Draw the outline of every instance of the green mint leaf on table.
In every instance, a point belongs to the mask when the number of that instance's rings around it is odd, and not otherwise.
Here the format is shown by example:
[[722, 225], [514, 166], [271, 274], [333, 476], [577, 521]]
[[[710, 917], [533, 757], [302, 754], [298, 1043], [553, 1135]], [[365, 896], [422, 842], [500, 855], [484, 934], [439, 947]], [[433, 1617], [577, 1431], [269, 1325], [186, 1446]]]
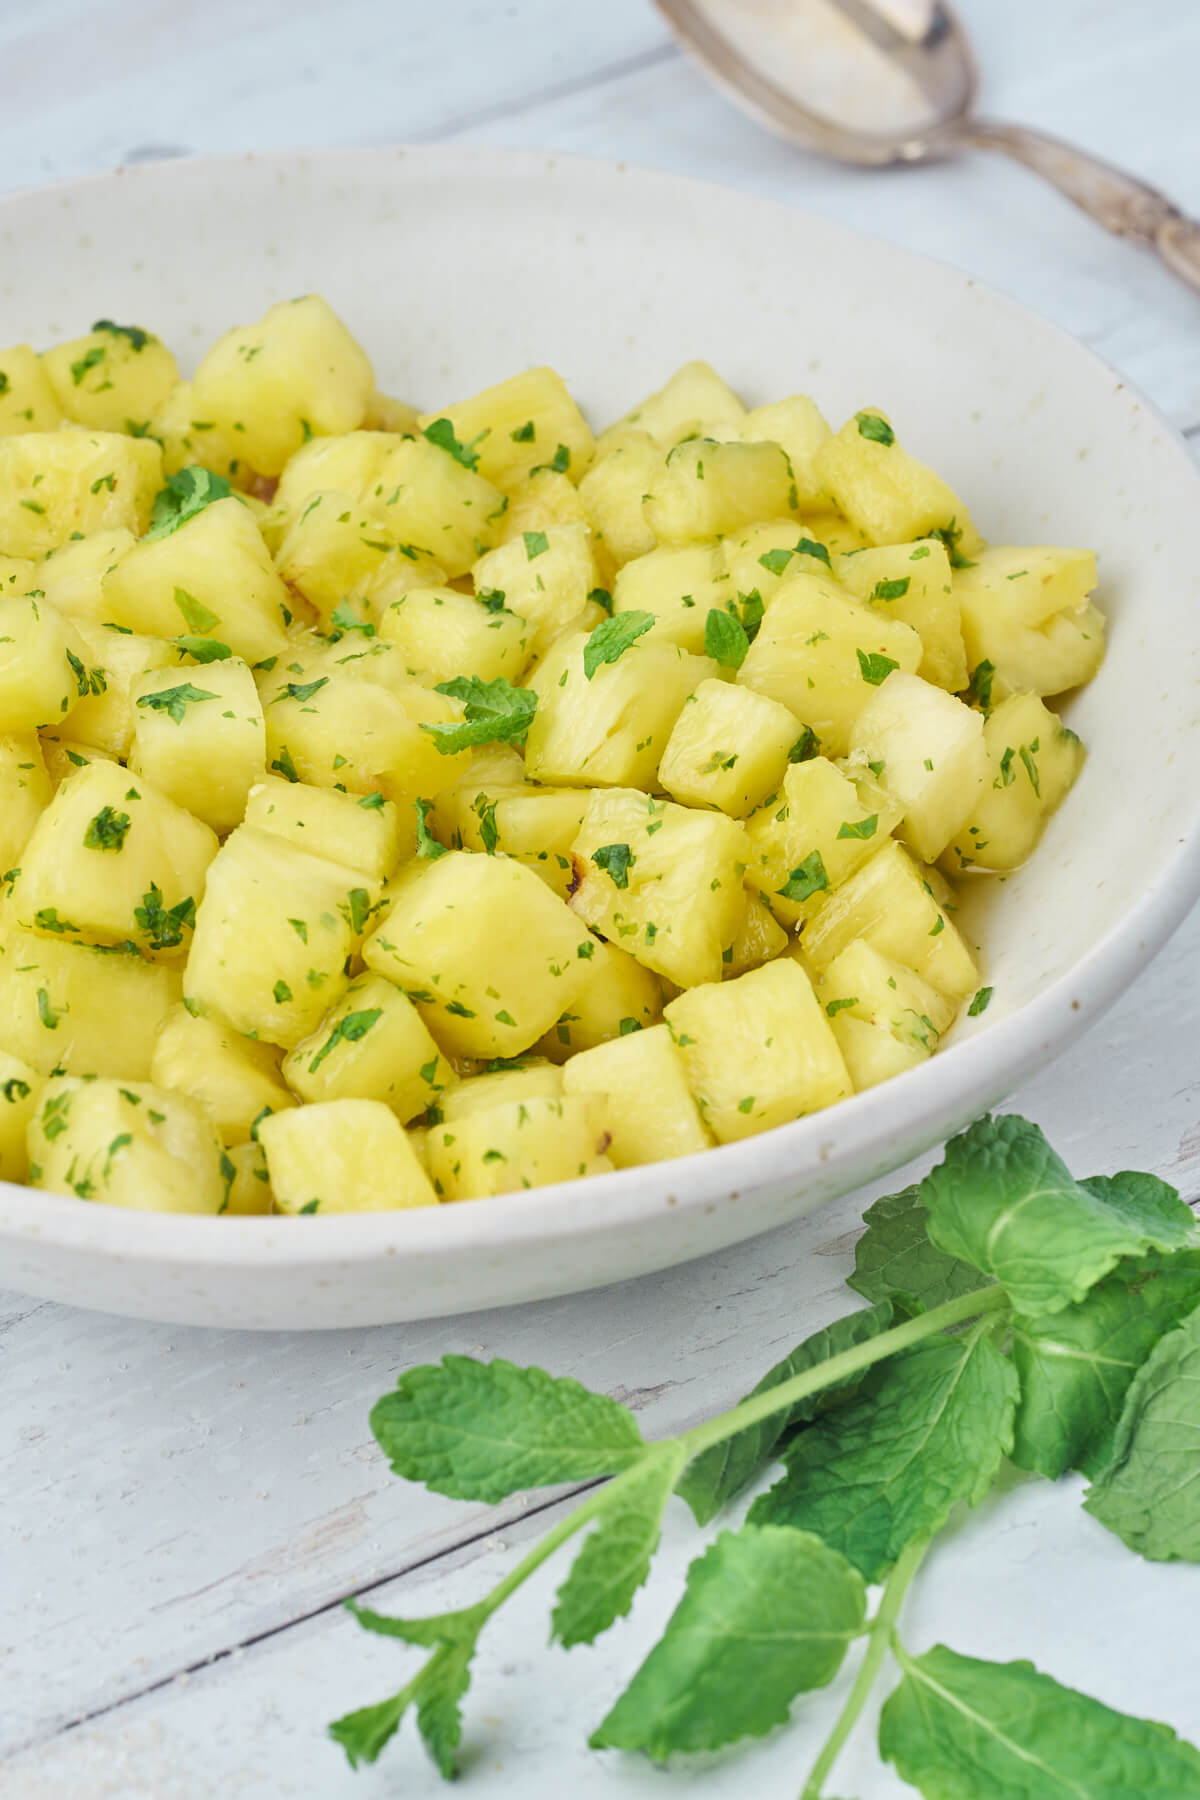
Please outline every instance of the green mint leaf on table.
[[878, 1303], [888, 1299], [912, 1317], [979, 1289], [986, 1281], [977, 1269], [938, 1250], [930, 1243], [927, 1231], [927, 1214], [918, 1185], [904, 1190], [877, 1200], [864, 1214], [867, 1229], [856, 1245], [854, 1273], [848, 1278], [848, 1285], [868, 1300]]
[[428, 821], [434, 805], [432, 800], [418, 798], [414, 803], [417, 819], [417, 855], [422, 858], [434, 860], [448, 853], [446, 847], [439, 842], [430, 830]]
[[590, 681], [601, 665], [615, 663], [636, 640], [652, 628], [657, 615], [644, 611], [629, 611], [617, 614], [604, 620], [593, 629], [584, 646], [583, 659], [585, 678]]
[[199, 465], [189, 465], [167, 478], [167, 484], [154, 499], [149, 528], [145, 535], [147, 540], [159, 539], [169, 535], [217, 500], [230, 496], [233, 490], [227, 479]]
[[1032, 1319], [1017, 1314], [1012, 1321], [1011, 1355], [1020, 1380], [1021, 1397], [1016, 1411], [1014, 1463], [1053, 1480], [1073, 1466], [1097, 1476], [1112, 1454], [1114, 1433], [1131, 1383], [1159, 1340], [1200, 1303], [1200, 1252], [1185, 1250], [1166, 1256], [1123, 1261], [1077, 1305]]
[[461, 700], [465, 708], [464, 720], [420, 725], [421, 729], [432, 736], [440, 753], [449, 755], [479, 745], [492, 742], [523, 743], [537, 708], [537, 697], [530, 689], [514, 687], [502, 677], [486, 683], [478, 677], [459, 677], [437, 685], [436, 691]]
[[395, 1733], [410, 1705], [416, 1706], [418, 1728], [426, 1748], [442, 1776], [451, 1780], [455, 1773], [454, 1755], [462, 1735], [461, 1701], [469, 1686], [471, 1663], [480, 1629], [489, 1615], [485, 1605], [429, 1619], [407, 1621], [375, 1613], [351, 1600], [346, 1604], [364, 1630], [435, 1649], [433, 1654], [409, 1683], [390, 1699], [345, 1715], [330, 1726], [330, 1735], [344, 1748], [352, 1769], [362, 1762], [373, 1763]]
[[723, 667], [736, 670], [742, 665], [749, 650], [750, 639], [742, 623], [731, 614], [714, 607], [708, 611], [705, 627], [704, 653]]
[[199, 636], [183, 635], [172, 640], [174, 646], [180, 654], [190, 656], [194, 662], [202, 664], [231, 659], [232, 653], [230, 646], [220, 641]]
[[859, 436], [886, 447], [892, 446], [896, 440], [891, 426], [884, 418], [874, 412], [860, 411], [855, 415]]
[[643, 1750], [658, 1761], [673, 1753], [712, 1750], [741, 1738], [762, 1736], [784, 1721], [797, 1694], [827, 1685], [837, 1673], [849, 1645], [861, 1631], [866, 1609], [862, 1580], [838, 1553], [807, 1533], [782, 1528], [748, 1526], [738, 1533], [723, 1532], [689, 1570], [686, 1589], [661, 1638], [589, 1741], [593, 1747]]
[[1189, 1800], [1200, 1791], [1200, 1753], [1163, 1725], [1121, 1714], [1038, 1671], [1029, 1661], [997, 1663], [966, 1657], [940, 1644], [917, 1658], [898, 1651], [904, 1678], [884, 1706], [879, 1729], [880, 1754], [929, 1800], [1069, 1800]]
[[814, 851], [792, 870], [786, 883], [778, 892], [780, 896], [799, 904], [811, 897], [814, 893], [828, 889], [829, 883], [827, 872], [820, 851]]
[[956, 1500], [975, 1505], [990, 1488], [1002, 1457], [1011, 1448], [1017, 1381], [1011, 1366], [986, 1335], [987, 1320], [961, 1337], [933, 1339], [876, 1367], [866, 1376], [855, 1398], [799, 1433], [785, 1452], [786, 1476], [750, 1508], [749, 1521], [810, 1530], [844, 1554], [870, 1583], [882, 1579], [908, 1544], [939, 1531]]
[[1131, 1381], [1115, 1433], [1111, 1461], [1097, 1476], [1085, 1501], [1086, 1509], [1130, 1548], [1150, 1560], [1200, 1561], [1200, 1460], [1200, 1308], [1164, 1336]]
[[552, 1636], [566, 1648], [579, 1643], [589, 1643], [631, 1609], [635, 1594], [646, 1579], [659, 1541], [662, 1513], [679, 1477], [686, 1454], [680, 1445], [670, 1443], [648, 1450], [635, 1478], [624, 1485], [619, 1501], [601, 1513], [558, 1593], [552, 1617]]
[[[701, 1452], [686, 1469], [675, 1490], [690, 1508], [698, 1524], [705, 1525], [762, 1471], [786, 1432], [811, 1418], [845, 1382], [822, 1391]], [[785, 1381], [879, 1335], [891, 1325], [893, 1308], [888, 1301], [845, 1317], [805, 1339], [795, 1350], [773, 1366], [745, 1398], [765, 1393]]]
[[169, 718], [177, 724], [182, 724], [188, 704], [215, 699], [216, 695], [211, 691], [199, 689], [188, 681], [171, 688], [140, 696], [136, 705], [157, 712], [166, 712]]
[[642, 1455], [646, 1446], [629, 1410], [567, 1378], [553, 1378], [537, 1367], [521, 1368], [499, 1358], [485, 1364], [466, 1357], [447, 1355], [440, 1365], [423, 1365], [402, 1376], [395, 1391], [383, 1397], [371, 1411], [371, 1427], [395, 1472], [450, 1497], [494, 1502], [527, 1488], [562, 1482], [588, 1480], [625, 1469]]
[[477, 469], [479, 458], [474, 446], [489, 434], [486, 430], [464, 445], [457, 438], [453, 424], [448, 418], [443, 417], [435, 420], [423, 430], [422, 434], [426, 440], [445, 451], [464, 468], [473, 471]]
[[1055, 1312], [1078, 1301], [1124, 1256], [1177, 1248], [1191, 1237], [1194, 1223], [1188, 1208], [1153, 1176], [1124, 1177], [1077, 1184], [1036, 1126], [1014, 1114], [997, 1119], [983, 1118], [948, 1143], [944, 1160], [921, 1183], [921, 1200], [929, 1212], [929, 1239], [947, 1254], [969, 1262], [1006, 1288], [1016, 1311], [1032, 1315]]

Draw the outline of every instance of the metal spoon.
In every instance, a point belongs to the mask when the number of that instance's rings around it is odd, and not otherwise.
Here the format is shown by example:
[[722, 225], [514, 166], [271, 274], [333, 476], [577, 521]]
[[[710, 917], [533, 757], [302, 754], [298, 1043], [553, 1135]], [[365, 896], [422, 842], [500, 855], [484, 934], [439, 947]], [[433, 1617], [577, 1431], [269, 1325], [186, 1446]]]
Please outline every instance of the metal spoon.
[[1164, 194], [1101, 159], [1041, 132], [973, 117], [978, 77], [968, 41], [956, 16], [942, 0], [656, 0], [659, 8], [685, 47], [732, 98], [769, 127], [809, 149], [848, 162], [877, 166], [935, 160], [972, 146], [1005, 152], [1037, 173], [1113, 233], [1155, 250], [1168, 267], [1195, 291], [1200, 291], [1200, 225], [1180, 212]]

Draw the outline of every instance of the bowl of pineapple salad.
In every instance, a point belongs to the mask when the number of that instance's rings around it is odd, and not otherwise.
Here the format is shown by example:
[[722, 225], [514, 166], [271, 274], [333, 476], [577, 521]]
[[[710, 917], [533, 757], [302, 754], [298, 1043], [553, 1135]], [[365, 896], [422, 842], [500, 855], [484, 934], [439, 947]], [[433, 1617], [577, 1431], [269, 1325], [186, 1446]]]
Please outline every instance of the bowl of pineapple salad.
[[601, 164], [441, 150], [210, 160], [146, 168], [0, 203], [27, 255], [0, 299], [0, 1212], [6, 1281], [33, 1292], [140, 1315], [247, 1326], [331, 1326], [418, 1317], [564, 1292], [663, 1267], [782, 1223], [925, 1149], [1037, 1070], [1133, 978], [1198, 892], [1196, 472], [1172, 430], [1081, 345], [957, 272], [746, 196]]

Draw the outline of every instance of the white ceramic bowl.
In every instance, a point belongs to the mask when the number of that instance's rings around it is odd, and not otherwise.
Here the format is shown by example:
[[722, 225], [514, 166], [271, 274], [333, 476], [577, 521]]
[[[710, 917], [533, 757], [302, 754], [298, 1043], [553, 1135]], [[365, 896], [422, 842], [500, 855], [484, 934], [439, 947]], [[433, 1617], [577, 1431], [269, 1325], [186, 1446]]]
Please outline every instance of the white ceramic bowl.
[[502, 1198], [405, 1213], [298, 1220], [185, 1218], [125, 1211], [0, 1184], [0, 1284], [87, 1306], [163, 1320], [264, 1328], [346, 1326], [430, 1316], [578, 1290], [670, 1265], [776, 1226], [902, 1163], [998, 1101], [1061, 1050], [1117, 996], [1156, 951], [1200, 892], [1200, 480], [1175, 432], [1100, 360], [1054, 327], [956, 271], [837, 226], [730, 190], [620, 166], [505, 152], [432, 148], [208, 159], [145, 167], [0, 201], [0, 343], [74, 336], [100, 315], [147, 322], [189, 361], [215, 334], [284, 297], [316, 289], [330, 300], [372, 354], [382, 387], [429, 406], [460, 397], [527, 364], [551, 362], [600, 424], [618, 414], [686, 357], [707, 357], [754, 403], [804, 389], [836, 420], [866, 402], [885, 405], [910, 448], [946, 473], [989, 538], [1096, 545], [1112, 642], [1103, 673], [1068, 709], [1091, 754], [1083, 777], [1030, 865], [993, 892], [979, 930], [993, 1005], [925, 1066], [822, 1114], [701, 1156]]

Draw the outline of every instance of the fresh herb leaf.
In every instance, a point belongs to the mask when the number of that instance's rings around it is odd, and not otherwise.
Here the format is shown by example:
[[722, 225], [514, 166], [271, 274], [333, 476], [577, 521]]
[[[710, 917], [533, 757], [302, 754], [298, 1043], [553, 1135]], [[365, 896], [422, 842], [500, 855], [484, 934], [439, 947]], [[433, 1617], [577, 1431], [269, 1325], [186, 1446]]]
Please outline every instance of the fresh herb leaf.
[[408, 1684], [388, 1700], [343, 1716], [330, 1727], [330, 1736], [343, 1747], [352, 1768], [374, 1761], [394, 1735], [410, 1705], [416, 1706], [418, 1730], [433, 1761], [446, 1780], [455, 1774], [454, 1754], [461, 1739], [462, 1725], [460, 1703], [470, 1684], [470, 1667], [478, 1635], [489, 1614], [482, 1606], [425, 1620], [407, 1621], [372, 1612], [351, 1599], [346, 1605], [363, 1629], [409, 1643], [434, 1647], [434, 1653]]
[[961, 554], [958, 548], [962, 535], [962, 529], [957, 526], [956, 522], [953, 518], [947, 526], [929, 532], [928, 536], [941, 542], [946, 551], [952, 569], [962, 569], [975, 566], [974, 562]]
[[811, 760], [820, 755], [821, 739], [807, 724], [789, 752], [789, 763], [800, 763]]
[[870, 596], [870, 600], [889, 602], [903, 597], [909, 592], [911, 577], [883, 579], [877, 582]]
[[525, 547], [527, 559], [532, 561], [549, 550], [549, 542], [546, 533], [539, 530], [522, 532], [522, 536]]
[[713, 608], [706, 614], [704, 652], [721, 666], [730, 669], [739, 669], [748, 653], [750, 640], [741, 622], [731, 614], [719, 608]]
[[435, 803], [431, 800], [418, 798], [414, 803], [417, 816], [417, 855], [422, 858], [434, 860], [448, 853], [445, 847], [438, 841], [429, 828], [428, 820]]
[[158, 493], [153, 504], [149, 528], [145, 535], [147, 542], [168, 536], [210, 505], [233, 494], [228, 479], [198, 465], [189, 465], [168, 477], [166, 486]]
[[886, 447], [892, 446], [895, 441], [895, 434], [887, 420], [875, 413], [862, 410], [855, 415], [859, 436]]
[[289, 682], [286, 686], [286, 693], [288, 697], [302, 703], [307, 702], [328, 683], [328, 676], [323, 676], [306, 683]]
[[996, 671], [993, 664], [985, 659], [980, 662], [971, 673], [966, 696], [968, 703], [975, 704], [985, 712], [990, 710], [992, 698], [992, 686]]
[[457, 677], [438, 685], [436, 691], [462, 700], [465, 707], [464, 720], [421, 725], [421, 729], [432, 736], [440, 753], [449, 755], [474, 746], [491, 742], [523, 743], [537, 708], [537, 697], [530, 689], [515, 687], [502, 677], [486, 683], [477, 677]]
[[480, 823], [480, 837], [485, 852], [490, 856], [496, 853], [498, 842], [498, 833], [495, 804], [489, 800], [485, 793], [477, 795], [473, 804], [473, 810]]
[[474, 447], [489, 434], [486, 429], [465, 445], [458, 440], [452, 421], [444, 417], [435, 420], [421, 432], [424, 438], [449, 454], [455, 461], [468, 470], [474, 471], [478, 468], [479, 456]]
[[104, 851], [119, 852], [123, 849], [125, 838], [131, 826], [131, 819], [128, 814], [117, 811], [112, 806], [106, 806], [88, 823], [83, 841], [85, 847]]
[[1200, 1561], [1200, 1496], [1197, 1491], [1197, 1442], [1200, 1437], [1200, 1311], [1197, 1307], [1161, 1339], [1131, 1381], [1115, 1431], [1111, 1459], [1098, 1474], [1085, 1500], [1086, 1509], [1130, 1548], [1150, 1560]]
[[888, 675], [900, 666], [896, 661], [880, 653], [868, 653], [859, 648], [856, 654], [862, 678], [871, 685], [879, 686], [887, 679]]
[[381, 1007], [349, 1012], [333, 1027], [328, 1038], [309, 1063], [309, 1072], [313, 1073], [340, 1043], [353, 1043], [361, 1041], [382, 1016]]
[[218, 616], [181, 587], [175, 586], [173, 592], [174, 603], [191, 632], [201, 634], [206, 633], [220, 622]]
[[975, 1017], [985, 1012], [992, 998], [994, 989], [988, 985], [978, 990], [967, 1009], [968, 1016]]
[[222, 641], [197, 636], [183, 635], [172, 639], [173, 646], [183, 655], [190, 656], [196, 663], [203, 664], [231, 659], [232, 653], [231, 647]]
[[78, 387], [88, 372], [104, 360], [106, 353], [105, 346], [92, 346], [83, 356], [70, 364], [70, 369], [73, 385]]
[[792, 870], [783, 887], [777, 891], [780, 896], [798, 904], [807, 900], [815, 893], [828, 889], [830, 884], [822, 856], [819, 851], [814, 851]]
[[373, 622], [358, 615], [352, 607], [349, 601], [342, 601], [333, 610], [330, 621], [336, 638], [353, 631], [361, 632], [364, 638], [374, 638], [377, 634], [377, 628]]
[[849, 839], [866, 840], [875, 836], [878, 823], [878, 815], [872, 815], [857, 821], [845, 821], [840, 825], [837, 835], [837, 839]]
[[590, 1643], [631, 1608], [635, 1594], [646, 1579], [659, 1540], [662, 1514], [687, 1456], [680, 1445], [671, 1443], [648, 1450], [634, 1478], [622, 1484], [619, 1500], [605, 1510], [584, 1543], [558, 1593], [552, 1617], [552, 1636], [566, 1648], [579, 1643]]
[[653, 627], [657, 615], [643, 611], [627, 611], [607, 618], [597, 625], [589, 635], [583, 649], [583, 662], [585, 677], [589, 682], [601, 665], [615, 663], [634, 642]]
[[866, 1230], [855, 1247], [855, 1271], [848, 1279], [848, 1286], [875, 1304], [890, 1300], [905, 1313], [914, 1317], [979, 1289], [986, 1280], [977, 1269], [942, 1252], [931, 1243], [927, 1232], [927, 1212], [921, 1201], [921, 1189], [914, 1185], [900, 1192], [880, 1198], [865, 1211]]
[[591, 860], [608, 875], [618, 889], [628, 888], [628, 871], [636, 859], [627, 843], [616, 843], [602, 846], [592, 853]]
[[182, 942], [184, 928], [195, 925], [195, 901], [190, 895], [170, 909], [164, 908], [162, 890], [154, 883], [143, 897], [143, 904], [134, 908], [135, 921], [140, 929], [150, 940], [150, 948], [158, 950], [174, 948]]
[[598, 605], [611, 619], [614, 610], [612, 596], [608, 589], [597, 587], [589, 591], [587, 598], [588, 603]]
[[121, 325], [107, 319], [100, 319], [95, 322], [91, 328], [93, 332], [102, 331], [126, 338], [133, 352], [141, 352], [150, 340], [150, 334], [140, 327]]
[[166, 712], [169, 718], [178, 725], [182, 723], [188, 705], [217, 698], [216, 694], [211, 691], [199, 689], [189, 682], [141, 696], [136, 705], [157, 712]]

